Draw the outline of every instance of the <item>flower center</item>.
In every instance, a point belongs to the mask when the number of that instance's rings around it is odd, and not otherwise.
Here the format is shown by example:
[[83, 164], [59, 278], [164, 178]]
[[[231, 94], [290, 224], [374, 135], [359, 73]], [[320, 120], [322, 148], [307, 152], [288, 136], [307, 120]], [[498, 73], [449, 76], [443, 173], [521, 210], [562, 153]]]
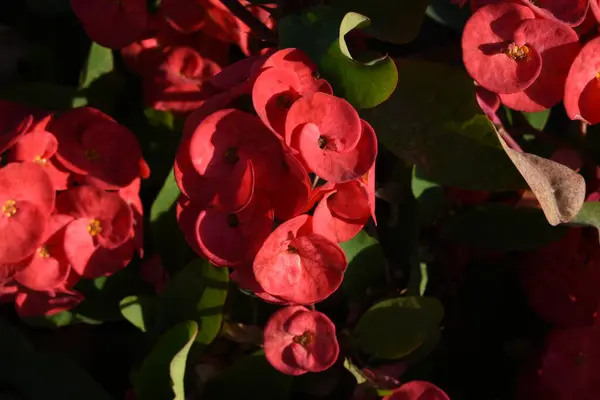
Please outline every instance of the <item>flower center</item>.
[[320, 149], [325, 149], [327, 146], [327, 140], [324, 136], [320, 136], [318, 140], [318, 145]]
[[101, 233], [103, 229], [101, 222], [97, 219], [92, 219], [88, 225], [87, 230], [88, 232], [91, 236], [95, 236]]
[[294, 336], [293, 341], [295, 343], [299, 344], [304, 347], [306, 347], [311, 344], [312, 344], [314, 337], [314, 336], [311, 332], [307, 331], [302, 334], [303, 335]]
[[505, 51], [508, 56], [514, 60], [519, 61], [526, 59], [530, 51], [529, 47], [526, 45], [520, 46], [516, 45], [513, 41], [513, 43], [510, 43]]
[[228, 226], [234, 228], [239, 226], [239, 221], [238, 217], [234, 214], [228, 214], [227, 218], [227, 222]]
[[16, 202], [15, 200], [6, 200], [2, 206], [1, 210], [2, 212], [6, 217], [10, 217], [15, 215], [17, 211]]
[[223, 155], [225, 162], [231, 165], [235, 164], [239, 161], [239, 157], [237, 153], [238, 150], [237, 147], [231, 147], [226, 150]]
[[295, 247], [291, 245], [288, 245], [287, 250], [288, 254], [289, 253], [295, 254], [298, 253], [298, 249]]
[[47, 163], [47, 159], [42, 156], [36, 156], [33, 161], [37, 164], [43, 166], [45, 166]]
[[46, 246], [42, 246], [37, 249], [37, 253], [40, 258], [44, 258], [45, 259], [50, 257], [50, 254], [48, 249]]
[[89, 149], [85, 150], [85, 157], [90, 161], [95, 161], [99, 159], [100, 157], [100, 153], [97, 151], [93, 149]]

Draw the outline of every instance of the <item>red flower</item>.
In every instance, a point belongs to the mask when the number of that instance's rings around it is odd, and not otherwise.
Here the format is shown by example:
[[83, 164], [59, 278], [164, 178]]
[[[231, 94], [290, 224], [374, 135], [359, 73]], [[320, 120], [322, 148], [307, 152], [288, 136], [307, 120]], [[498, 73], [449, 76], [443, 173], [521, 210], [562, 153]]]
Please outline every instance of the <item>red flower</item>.
[[600, 110], [597, 106], [600, 96], [600, 37], [592, 40], [586, 44], [577, 56], [572, 64], [565, 84], [564, 105], [568, 116], [573, 120], [578, 119], [584, 120], [592, 124], [600, 123]]
[[539, 75], [531, 85], [521, 92], [500, 95], [501, 102], [512, 109], [529, 112], [538, 112], [550, 108], [560, 102], [563, 98], [565, 82], [571, 66], [580, 49], [579, 38], [574, 30], [563, 24], [550, 20], [524, 20], [514, 32], [514, 39], [516, 43], [526, 43], [530, 50], [540, 55], [542, 67]]
[[214, 204], [219, 208], [229, 211], [236, 212], [248, 205], [254, 193], [255, 186], [263, 187], [275, 184], [274, 177], [278, 176], [283, 167], [279, 164], [270, 162], [270, 157], [281, 157], [282, 150], [280, 144], [256, 117], [244, 112], [232, 109], [225, 109], [214, 113], [203, 120], [198, 126], [190, 139], [189, 147], [190, 159], [194, 169], [202, 178], [206, 178], [203, 184], [203, 190], [216, 193]]
[[264, 346], [266, 358], [273, 367], [283, 373], [290, 375], [299, 375], [309, 372], [320, 372], [328, 369], [336, 362], [339, 352], [335, 326], [325, 314], [316, 311], [312, 311], [300, 306], [295, 306], [280, 309], [271, 316], [264, 329]]
[[410, 381], [393, 390], [393, 394], [383, 398], [383, 400], [450, 400], [447, 394], [434, 384], [424, 381]]
[[126, 266], [131, 259], [134, 247], [131, 239], [133, 218], [131, 209], [127, 204], [116, 192], [106, 192], [91, 186], [80, 186], [69, 190], [60, 194], [57, 199], [56, 209], [60, 213], [70, 215], [75, 218], [66, 228], [65, 237], [65, 252], [74, 270], [79, 274], [87, 278], [93, 278], [111, 274]]
[[71, 176], [70, 172], [60, 165], [56, 160], [54, 156], [58, 149], [58, 142], [55, 136], [48, 131], [36, 129], [22, 136], [11, 150], [9, 158], [12, 161], [25, 161], [34, 162], [43, 167], [48, 174], [54, 186], [55, 190], [66, 190], [70, 181]]
[[491, 91], [498, 93], [514, 93], [525, 89], [531, 85], [540, 74], [542, 66], [541, 56], [538, 52], [530, 49], [526, 43], [515, 41], [514, 32], [524, 20], [535, 18], [535, 14], [528, 7], [509, 3], [498, 3], [480, 8], [468, 21], [465, 25], [462, 38], [463, 60], [468, 73], [482, 86]]
[[358, 178], [366, 174], [374, 164], [377, 156], [377, 139], [373, 129], [365, 120], [359, 120], [361, 131], [359, 135], [359, 140], [354, 147], [344, 149], [344, 143], [346, 139], [343, 122], [337, 125], [341, 128], [327, 129], [327, 122], [320, 126], [314, 123], [306, 123], [296, 130], [292, 142], [292, 146], [299, 150], [302, 159], [310, 171], [314, 172], [319, 177], [331, 182], [340, 183], [347, 182]]
[[302, 304], [312, 304], [323, 300], [333, 293], [341, 284], [347, 265], [346, 257], [342, 249], [334, 242], [321, 235], [312, 233], [311, 224], [311, 217], [303, 214], [283, 223], [274, 230], [264, 242], [253, 263], [253, 268], [256, 279], [259, 284], [267, 293], [293, 303]]
[[197, 246], [208, 260], [219, 266], [235, 266], [251, 261], [272, 229], [273, 219], [273, 211], [266, 200], [256, 196], [253, 202], [238, 213], [230, 213], [211, 208], [200, 211], [196, 220], [195, 235]]
[[284, 305], [288, 303], [281, 299], [266, 293], [256, 280], [251, 264], [243, 264], [238, 266], [231, 272], [230, 277], [233, 281], [237, 283], [240, 288], [251, 291], [258, 297], [269, 303]]
[[324, 236], [335, 242], [344, 242], [351, 239], [363, 228], [370, 216], [370, 208], [368, 195], [364, 186], [359, 181], [352, 181], [339, 184], [321, 200], [314, 212], [313, 219], [313, 232]]
[[258, 115], [266, 126], [270, 128], [280, 139], [285, 136], [286, 118], [291, 106], [300, 98], [320, 91], [331, 94], [331, 88], [325, 81], [314, 78], [317, 70], [316, 65], [301, 51], [292, 48], [280, 50], [272, 55], [263, 63], [262, 70], [256, 79], [252, 92], [253, 105]]
[[94, 41], [105, 47], [115, 49], [119, 49], [124, 47], [139, 39], [145, 33], [148, 22], [148, 12], [145, 0], [71, 0], [71, 6], [75, 14], [82, 24], [89, 37]]
[[50, 179], [42, 167], [33, 163], [11, 163], [0, 170], [0, 264], [14, 263], [22, 260], [34, 252], [42, 242], [48, 218], [54, 207], [55, 193]]
[[43, 237], [42, 244], [37, 249], [32, 256], [25, 260], [23, 268], [15, 274], [14, 279], [21, 285], [33, 291], [52, 291], [62, 286], [65, 282], [70, 272], [71, 267], [64, 251], [65, 231], [65, 226], [74, 219], [67, 215], [55, 214], [50, 219]]
[[534, 3], [529, 0], [519, 0], [525, 5], [529, 6], [539, 17], [548, 19], [569, 25], [570, 26], [578, 26], [584, 21], [590, 4], [590, 0], [539, 0]]
[[59, 144], [57, 159], [64, 167], [76, 174], [81, 175], [81, 180], [86, 183], [107, 190], [115, 190], [128, 186], [140, 173], [141, 150], [137, 140], [133, 133], [98, 110], [88, 107], [84, 107], [67, 111], [56, 118], [48, 125], [48, 130], [54, 134], [58, 140]]

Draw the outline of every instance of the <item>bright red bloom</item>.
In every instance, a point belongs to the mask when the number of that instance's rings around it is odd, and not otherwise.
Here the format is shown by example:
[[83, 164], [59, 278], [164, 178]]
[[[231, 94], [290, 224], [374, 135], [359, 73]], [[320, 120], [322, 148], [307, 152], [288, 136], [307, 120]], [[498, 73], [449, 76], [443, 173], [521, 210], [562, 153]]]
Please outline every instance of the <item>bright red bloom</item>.
[[579, 228], [571, 228], [564, 239], [542, 248], [527, 255], [522, 261], [522, 282], [531, 307], [544, 319], [557, 325], [564, 326], [589, 325], [593, 323], [595, 314], [600, 303], [600, 295], [597, 289], [600, 284], [600, 250], [597, 233]]
[[305, 163], [310, 171], [314, 172], [317, 176], [331, 182], [340, 183], [347, 182], [358, 178], [366, 174], [374, 164], [377, 156], [377, 139], [373, 129], [365, 120], [358, 120], [362, 128], [358, 143], [352, 148], [345, 150], [341, 150], [344, 140], [344, 131], [328, 130], [326, 123], [324, 129], [313, 123], [305, 123], [295, 134], [292, 140], [292, 145], [299, 150], [301, 158]]
[[65, 237], [65, 252], [73, 268], [78, 274], [88, 278], [93, 278], [114, 273], [125, 266], [131, 259], [134, 247], [131, 240], [133, 223], [133, 217], [131, 209], [118, 193], [106, 192], [91, 186], [80, 186], [69, 190], [60, 194], [57, 199], [56, 208], [59, 213], [70, 215], [75, 218], [66, 228]]
[[541, 56], [542, 69], [539, 75], [531, 85], [521, 92], [499, 95], [502, 103], [513, 109], [528, 112], [538, 112], [552, 107], [562, 100], [564, 93], [564, 85], [572, 63], [580, 50], [579, 38], [576, 32], [567, 26], [556, 21], [536, 19], [523, 21], [514, 33], [514, 39], [516, 43], [526, 43], [530, 50], [534, 51]]
[[313, 219], [313, 229], [314, 233], [320, 234], [336, 242], [344, 242], [351, 239], [363, 228], [370, 216], [370, 208], [368, 195], [364, 186], [359, 181], [351, 181], [346, 183], [336, 185], [333, 191], [327, 194], [320, 202], [314, 212]]
[[450, 400], [447, 394], [434, 384], [424, 381], [410, 381], [393, 390], [393, 394], [383, 398], [383, 400]]
[[535, 18], [535, 14], [528, 7], [509, 3], [498, 3], [483, 7], [473, 14], [466, 24], [462, 35], [463, 61], [468, 72], [480, 85], [489, 90], [498, 93], [514, 93], [525, 89], [533, 83], [541, 72], [542, 64], [540, 54], [535, 50], [531, 50], [526, 42], [518, 42], [514, 36], [514, 32], [524, 20]]
[[55, 135], [59, 143], [59, 148], [56, 155], [59, 162], [66, 168], [74, 173], [82, 176], [82, 182], [107, 190], [115, 190], [128, 186], [140, 173], [141, 150], [137, 140], [131, 131], [100, 111], [89, 107], [71, 109], [56, 118], [48, 125], [48, 130]]
[[74, 217], [58, 214], [51, 216], [42, 240], [42, 244], [37, 249], [32, 256], [25, 261], [23, 268], [16, 273], [14, 279], [21, 285], [33, 291], [52, 291], [62, 286], [65, 282], [70, 272], [70, 266], [64, 250], [64, 245], [65, 229], [66, 225], [72, 221]]
[[329, 369], [337, 360], [339, 353], [339, 347], [336, 336], [336, 328], [326, 315], [317, 311], [312, 311], [300, 306], [293, 306], [278, 310], [271, 316], [264, 329], [264, 343], [265, 355], [270, 364], [276, 369], [285, 374], [292, 375], [299, 375], [309, 372], [319, 372]]
[[260, 286], [269, 294], [297, 304], [312, 304], [323, 300], [333, 293], [341, 284], [347, 265], [346, 257], [342, 249], [334, 242], [321, 235], [312, 233], [311, 224], [311, 217], [303, 214], [283, 223], [274, 230], [264, 242], [254, 261], [253, 268], [256, 279]]
[[596, 106], [600, 100], [600, 37], [592, 40], [585, 45], [575, 59], [571, 67], [565, 85], [564, 104], [568, 117], [574, 120], [577, 119], [584, 120], [592, 124], [600, 123], [600, 109]]
[[139, 39], [145, 33], [147, 26], [149, 17], [145, 0], [71, 0], [71, 6], [73, 11], [81, 22], [88, 36], [94, 41], [105, 47], [116, 49], [120, 49]]
[[33, 163], [11, 163], [0, 170], [0, 264], [8, 264], [20, 261], [32, 254], [42, 241], [48, 218], [54, 207], [55, 193], [50, 179], [42, 167]]
[[563, 23], [573, 27], [581, 24], [585, 19], [589, 6], [591, 0], [536, 0], [535, 3], [529, 0], [520, 0], [522, 4], [530, 7], [539, 17]]

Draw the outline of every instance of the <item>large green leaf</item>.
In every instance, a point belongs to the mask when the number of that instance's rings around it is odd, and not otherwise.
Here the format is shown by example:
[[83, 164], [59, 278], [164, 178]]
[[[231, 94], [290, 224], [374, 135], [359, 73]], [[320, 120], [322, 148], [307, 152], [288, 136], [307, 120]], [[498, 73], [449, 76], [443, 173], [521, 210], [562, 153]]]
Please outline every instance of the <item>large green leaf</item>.
[[423, 345], [428, 342], [443, 317], [443, 308], [437, 299], [428, 297], [409, 296], [385, 300], [371, 307], [359, 320], [354, 330], [355, 338], [360, 349], [366, 353], [381, 359], [396, 359], [407, 356], [419, 349]]
[[348, 262], [348, 268], [344, 276], [341, 288], [348, 297], [353, 300], [357, 300], [363, 298], [368, 288], [375, 284], [384, 280], [385, 274], [385, 258], [382, 250], [377, 240], [368, 235], [363, 229], [355, 237], [350, 240], [339, 244], [345, 252]]
[[354, 12], [362, 14], [368, 17], [372, 22], [371, 26], [366, 29], [366, 32], [378, 39], [397, 44], [403, 44], [412, 41], [418, 34], [425, 15], [425, 11], [427, 7], [427, 0], [399, 0], [395, 1], [383, 0], [333, 0], [331, 4], [348, 12]]
[[265, 358], [264, 353], [261, 349], [260, 351], [245, 357], [231, 366], [231, 367], [207, 382], [206, 386], [201, 395], [202, 400], [229, 400], [250, 399], [273, 400], [284, 400], [289, 398], [293, 376], [285, 375], [274, 369]]
[[185, 400], [184, 381], [187, 357], [198, 332], [198, 325], [193, 321], [185, 321], [172, 328], [163, 335], [143, 363], [134, 380], [134, 389], [138, 400], [163, 400], [168, 399]]
[[548, 122], [550, 115], [551, 109], [549, 109], [539, 112], [522, 112], [523, 116], [532, 127], [537, 130], [542, 131], [545, 127]]
[[600, 229], [600, 202], [585, 202], [579, 212], [571, 222], [570, 220], [570, 224], [582, 226], [592, 226]]
[[112, 400], [110, 396], [83, 370], [68, 359], [56, 354], [36, 353], [27, 341], [23, 339], [20, 332], [15, 328], [0, 319], [0, 351], [2, 362], [0, 362], [0, 382], [12, 389], [24, 399], [37, 400], [87, 399], [92, 400]]
[[111, 49], [102, 46], [94, 42], [92, 42], [84, 69], [82, 71], [80, 78], [80, 88], [88, 88], [92, 83], [103, 75], [107, 74], [113, 71], [114, 67], [114, 57]]
[[359, 61], [350, 57], [344, 39], [345, 35], [353, 29], [362, 27], [367, 24], [367, 19], [355, 13], [346, 14], [341, 10], [327, 6], [318, 6], [312, 8], [304, 13], [287, 15], [280, 20], [278, 28], [280, 39], [280, 47], [284, 48], [293, 47], [303, 50], [318, 64], [321, 75], [330, 82], [336, 95], [344, 98], [358, 108], [367, 108], [374, 107], [386, 100], [390, 96], [397, 84], [398, 74], [393, 61], [388, 57], [383, 57], [367, 62]]
[[566, 232], [564, 227], [554, 227], [549, 225], [542, 211], [534, 208], [515, 208], [503, 205], [494, 205], [490, 204], [455, 214], [442, 229], [442, 234], [446, 239], [458, 242], [474, 247], [502, 251], [525, 250], [542, 246], [562, 238]]
[[493, 126], [481, 111], [476, 102], [473, 81], [463, 70], [446, 65], [416, 60], [398, 59], [397, 63], [400, 79], [397, 89], [389, 100], [377, 107], [361, 112], [362, 116], [372, 124], [381, 142], [396, 155], [416, 165], [430, 179], [443, 184], [467, 189], [500, 190], [526, 188], [525, 182], [500, 145]]
[[159, 329], [163, 330], [181, 321], [192, 320], [197, 322], [200, 331], [195, 341], [202, 345], [209, 345], [218, 334], [221, 328], [223, 317], [222, 313], [227, 294], [229, 277], [227, 268], [216, 267], [204, 260], [199, 258], [189, 264], [169, 281], [159, 298], [157, 321]]
[[423, 175], [422, 171], [416, 167], [414, 167], [411, 182], [411, 188], [413, 195], [417, 201], [417, 208], [419, 219], [421, 226], [428, 226], [431, 224], [443, 214], [446, 204], [446, 200], [444, 190], [438, 183], [431, 181]]

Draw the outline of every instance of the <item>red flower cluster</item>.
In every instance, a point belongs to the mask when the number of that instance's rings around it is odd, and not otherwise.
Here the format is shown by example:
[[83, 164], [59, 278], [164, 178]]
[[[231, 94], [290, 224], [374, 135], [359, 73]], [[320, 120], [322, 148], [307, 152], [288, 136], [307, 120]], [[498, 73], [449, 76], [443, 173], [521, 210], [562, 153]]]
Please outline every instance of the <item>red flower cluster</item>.
[[437, 386], [427, 381], [410, 381], [393, 390], [393, 394], [383, 398], [383, 400], [450, 400], [447, 394]]
[[139, 197], [140, 177], [147, 177], [149, 172], [136, 139], [131, 132], [108, 116], [93, 108], [78, 108], [57, 115], [28, 110], [15, 103], [1, 102], [0, 107], [0, 154], [5, 153], [9, 163], [0, 170], [0, 300], [15, 300], [17, 312], [22, 316], [48, 315], [72, 308], [84, 299], [73, 287], [82, 277], [90, 279], [109, 275], [125, 267], [131, 260], [136, 249], [142, 254], [142, 205]]
[[[93, 40], [106, 47], [120, 49], [127, 67], [142, 77], [146, 104], [160, 110], [171, 110], [179, 112], [188, 112], [198, 107], [201, 101], [217, 91], [209, 80], [228, 63], [230, 47], [237, 44], [246, 55], [262, 51], [251, 37], [249, 28], [236, 17], [218, 0], [164, 0], [155, 14], [148, 14], [145, 0], [71, 0], [72, 8], [81, 21], [88, 34]], [[265, 24], [272, 27], [273, 21], [268, 12], [261, 8], [242, 1], [243, 5]]]
[[[374, 165], [377, 152], [377, 140], [373, 130], [347, 101], [332, 95], [330, 84], [316, 77], [316, 67], [303, 53], [295, 49], [285, 49], [266, 57], [241, 61], [227, 68], [212, 80], [222, 90], [209, 98], [188, 117], [174, 167], [175, 176], [182, 193], [178, 203], [178, 220], [187, 240], [194, 250], [217, 266], [234, 268], [233, 278], [242, 286], [269, 302], [306, 305], [322, 301], [340, 286], [348, 262], [338, 243], [353, 238], [374, 213]], [[328, 181], [323, 185], [311, 189], [309, 173]], [[246, 98], [252, 102], [254, 110], [250, 110]], [[306, 214], [316, 205], [313, 215]]]

